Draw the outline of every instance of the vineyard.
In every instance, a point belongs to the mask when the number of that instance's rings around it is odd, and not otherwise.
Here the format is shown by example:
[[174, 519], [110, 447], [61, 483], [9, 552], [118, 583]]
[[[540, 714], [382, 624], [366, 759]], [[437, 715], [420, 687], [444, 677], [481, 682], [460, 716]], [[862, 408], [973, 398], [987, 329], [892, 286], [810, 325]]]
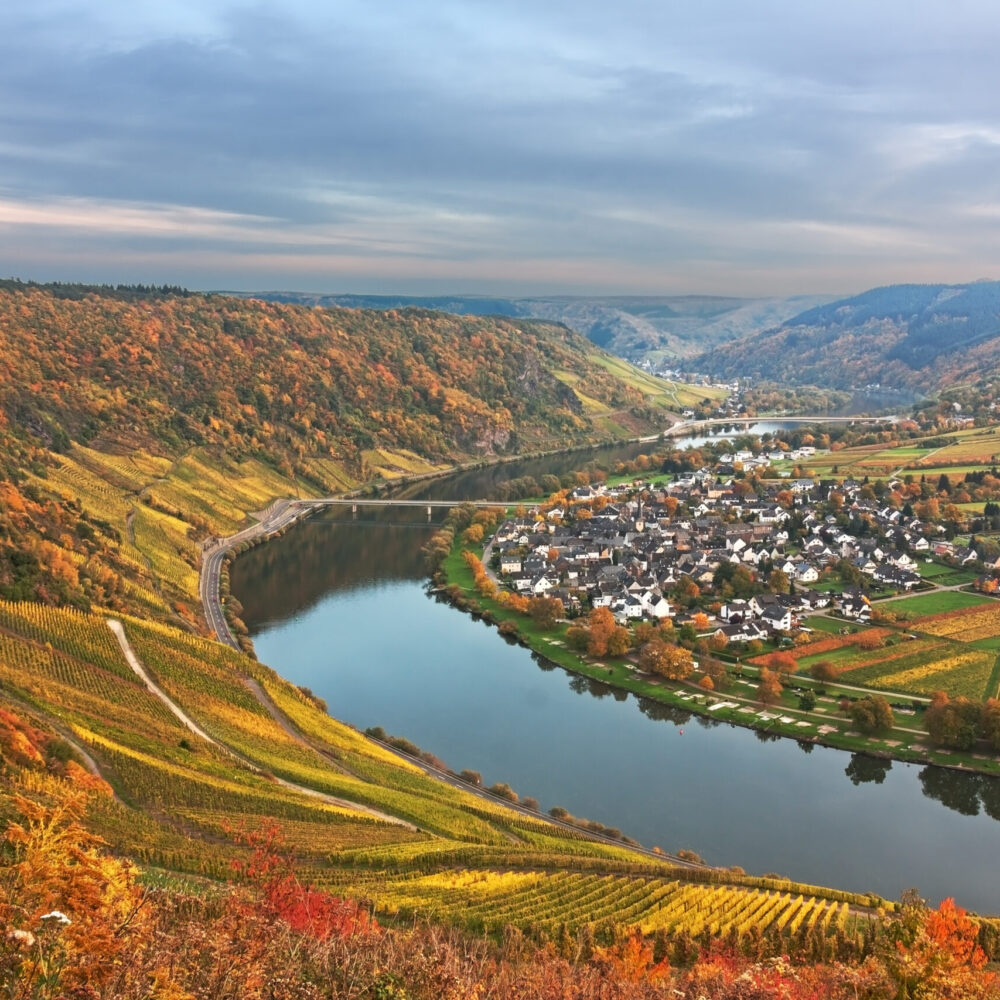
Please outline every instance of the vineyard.
[[875, 661], [863, 666], [847, 670], [842, 676], [845, 681], [892, 691], [900, 691], [929, 696], [936, 691], [943, 690], [954, 696], [965, 696], [978, 701], [996, 694], [988, 689], [996, 660], [996, 653], [992, 651], [964, 650], [960, 644], [949, 644], [930, 651], [926, 646], [922, 651], [912, 655]]
[[491, 932], [501, 931], [506, 924], [528, 925], [553, 936], [563, 924], [573, 932], [583, 926], [609, 923], [639, 926], [645, 934], [660, 931], [722, 937], [771, 932], [791, 937], [801, 932], [845, 930], [852, 917], [849, 903], [801, 893], [689, 883], [674, 877], [644, 877], [563, 872], [469, 870], [398, 878], [352, 879], [331, 885], [371, 899], [382, 913], [410, 915], [421, 914]]
[[947, 637], [963, 642], [971, 642], [1000, 635], [1000, 602], [994, 601], [987, 605], [964, 608], [920, 618], [910, 623], [914, 629], [934, 635]]
[[[969, 643], [1000, 634], [1000, 605], [966, 594], [953, 592], [909, 599], [896, 603], [896, 607], [919, 610], [928, 606], [929, 598], [941, 603], [960, 605], [949, 610], [906, 621], [906, 632], [878, 627], [843, 635], [828, 635], [797, 648], [795, 654], [797, 671], [805, 674], [816, 664], [824, 661], [830, 664], [844, 683], [889, 691], [928, 696], [938, 690], [979, 700], [996, 695], [994, 675], [998, 653], [992, 649], [969, 649]], [[751, 662], [766, 664], [766, 656]]]
[[207, 743], [188, 730], [135, 676], [103, 617], [27, 604], [0, 602], [0, 682], [9, 695], [51, 721], [91, 755], [117, 795], [96, 808], [92, 824], [113, 848], [172, 871], [220, 878], [245, 851], [233, 826], [235, 816], [247, 831], [276, 822], [295, 849], [300, 876], [333, 890], [369, 899], [382, 915], [424, 915], [478, 930], [498, 930], [508, 923], [543, 931], [608, 922], [670, 933], [713, 934], [828, 932], [843, 925], [848, 905], [864, 907], [869, 899], [802, 887], [760, 885], [761, 880], [704, 870], [688, 871], [621, 846], [593, 841], [577, 830], [559, 828], [534, 815], [430, 778], [423, 771], [319, 710], [311, 698], [264, 667], [223, 646], [160, 624], [122, 618], [130, 644], [161, 688], [219, 744]]

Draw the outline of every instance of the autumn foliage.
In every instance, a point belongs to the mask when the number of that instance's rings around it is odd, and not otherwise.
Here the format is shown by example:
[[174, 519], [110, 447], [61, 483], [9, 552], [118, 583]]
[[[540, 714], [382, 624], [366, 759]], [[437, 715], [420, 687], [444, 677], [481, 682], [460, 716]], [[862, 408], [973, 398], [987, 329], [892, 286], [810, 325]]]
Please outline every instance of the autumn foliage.
[[13, 812], [0, 855], [0, 997], [40, 1000], [313, 1000], [317, 998], [421, 1000], [587, 1000], [695, 1000], [820, 1000], [944, 1000], [1000, 997], [996, 974], [987, 971], [980, 926], [950, 899], [933, 911], [911, 893], [897, 912], [866, 923], [855, 944], [847, 934], [814, 942], [809, 934], [796, 934], [825, 956], [810, 962], [767, 955], [760, 935], [743, 940], [658, 934], [647, 938], [634, 928], [589, 928], [539, 941], [508, 925], [496, 940], [422, 923], [396, 928], [379, 927], [365, 905], [335, 897], [302, 881], [276, 827], [230, 835], [248, 851], [230, 883], [195, 895], [143, 887], [132, 864], [110, 856], [85, 826], [89, 805], [110, 792], [106, 785], [71, 762], [62, 764], [56, 738], [7, 709], [0, 717], [5, 782], [23, 788], [2, 803]]

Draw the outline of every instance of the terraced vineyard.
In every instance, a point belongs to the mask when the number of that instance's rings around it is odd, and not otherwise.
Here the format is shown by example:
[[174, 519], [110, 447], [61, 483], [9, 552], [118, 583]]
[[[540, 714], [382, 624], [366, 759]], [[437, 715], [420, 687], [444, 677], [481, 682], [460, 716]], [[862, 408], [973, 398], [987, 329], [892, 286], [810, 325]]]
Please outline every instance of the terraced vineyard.
[[469, 870], [384, 879], [350, 879], [333, 885], [373, 899], [384, 912], [411, 915], [418, 913], [449, 921], [462, 922], [488, 932], [498, 932], [507, 924], [529, 924], [552, 936], [563, 924], [573, 931], [585, 925], [613, 924], [638, 926], [645, 933], [660, 931], [722, 937], [771, 932], [792, 936], [800, 931], [845, 929], [852, 916], [849, 902], [785, 891], [696, 884], [673, 878], [558, 872]]
[[218, 743], [196, 737], [135, 675], [103, 617], [0, 601], [0, 682], [8, 696], [56, 725], [91, 755], [118, 795], [99, 806], [92, 823], [113, 848], [174, 871], [221, 877], [246, 850], [233, 828], [235, 820], [249, 830], [276, 822], [295, 849], [301, 878], [369, 900], [385, 915], [419, 914], [494, 932], [508, 923], [552, 932], [563, 924], [575, 927], [606, 922], [696, 935], [796, 930], [839, 926], [846, 900], [863, 907], [869, 899], [787, 884], [772, 886], [747, 877], [689, 870], [584, 835], [428, 777], [419, 766], [401, 759], [320, 711], [310, 697], [236, 651], [163, 625], [123, 618], [128, 641], [169, 698]]

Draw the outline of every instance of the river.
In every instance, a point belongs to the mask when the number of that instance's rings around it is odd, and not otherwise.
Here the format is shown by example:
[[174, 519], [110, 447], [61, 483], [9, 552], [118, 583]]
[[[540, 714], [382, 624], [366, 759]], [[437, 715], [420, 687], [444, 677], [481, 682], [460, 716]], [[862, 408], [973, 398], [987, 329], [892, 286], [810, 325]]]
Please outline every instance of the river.
[[[438, 755], [453, 769], [477, 769], [487, 784], [504, 780], [520, 794], [618, 828], [649, 846], [694, 849], [712, 864], [740, 866], [755, 874], [776, 872], [799, 880], [895, 897], [912, 885], [935, 904], [946, 895], [979, 912], [1000, 912], [1000, 882], [993, 855], [1000, 843], [1000, 781], [936, 768], [878, 761], [784, 739], [765, 739], [751, 731], [678, 713], [571, 675], [500, 638], [495, 630], [427, 594], [419, 549], [434, 527], [423, 510], [360, 508], [356, 516], [346, 509], [325, 512], [238, 559], [230, 575], [261, 660], [325, 698], [333, 715], [362, 728], [378, 724]], [[547, 459], [542, 464], [517, 463], [433, 481], [410, 489], [425, 497], [483, 496], [496, 479], [561, 471]], [[609, 457], [629, 457], [652, 446], [634, 446]], [[576, 468], [591, 456], [577, 455], [567, 461]]]

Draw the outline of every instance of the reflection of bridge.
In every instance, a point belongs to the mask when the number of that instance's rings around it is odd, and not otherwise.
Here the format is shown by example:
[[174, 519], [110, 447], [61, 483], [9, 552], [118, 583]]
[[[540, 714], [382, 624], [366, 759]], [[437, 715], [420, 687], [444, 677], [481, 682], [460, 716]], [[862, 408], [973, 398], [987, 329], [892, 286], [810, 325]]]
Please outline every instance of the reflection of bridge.
[[759, 423], [802, 424], [862, 424], [894, 423], [899, 419], [896, 415], [882, 416], [857, 416], [802, 415], [792, 416], [765, 415], [750, 417], [728, 417], [682, 420], [673, 424], [662, 433], [665, 437], [688, 436], [703, 430], [733, 426], [748, 426]]
[[498, 507], [505, 508], [509, 504], [499, 501], [473, 500], [419, 500], [328, 497], [301, 501], [302, 504], [320, 506], [352, 506], [352, 510], [362, 506], [376, 506], [389, 507], [393, 506], [435, 508], [451, 509], [463, 505], [470, 505], [480, 508]]

